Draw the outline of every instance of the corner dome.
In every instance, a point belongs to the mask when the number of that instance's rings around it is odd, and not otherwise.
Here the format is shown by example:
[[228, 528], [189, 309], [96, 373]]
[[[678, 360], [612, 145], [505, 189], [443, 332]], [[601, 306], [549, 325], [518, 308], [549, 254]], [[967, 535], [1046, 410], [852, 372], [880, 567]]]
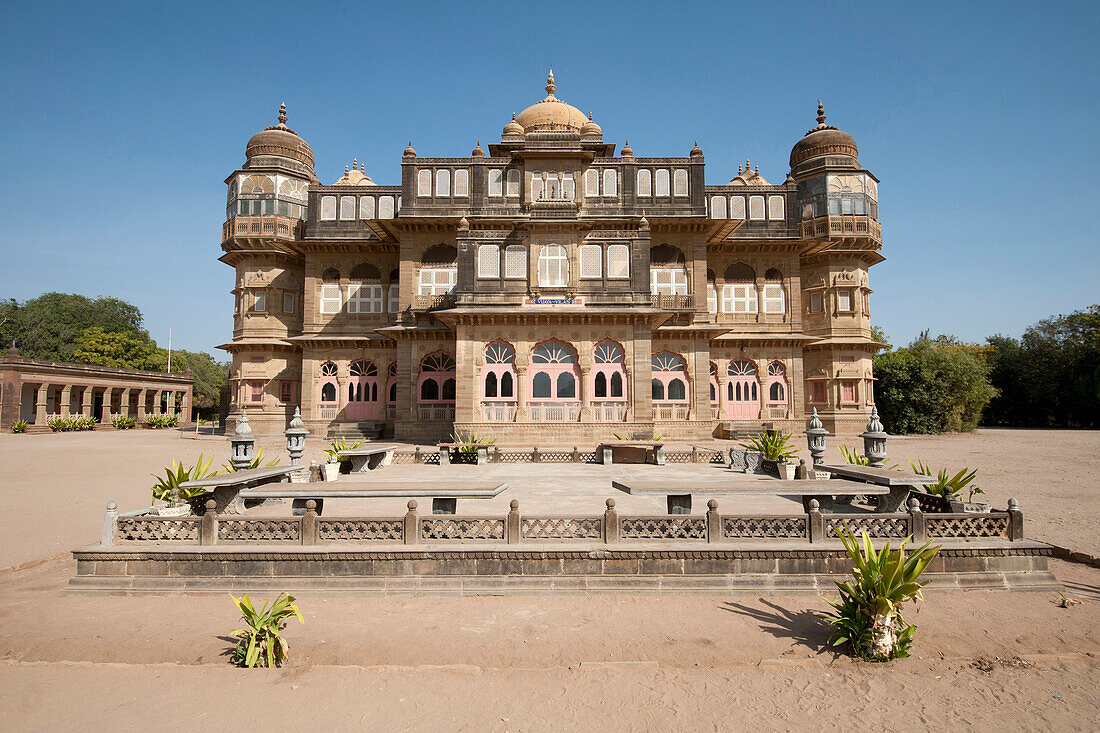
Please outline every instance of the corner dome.
[[562, 130], [580, 133], [588, 120], [584, 113], [554, 96], [556, 89], [552, 69], [548, 75], [546, 87], [547, 95], [544, 99], [528, 107], [516, 116], [515, 121], [522, 129], [524, 133], [543, 130]]
[[819, 125], [807, 132], [805, 136], [793, 147], [790, 156], [790, 164], [791, 168], [808, 159], [825, 155], [846, 155], [854, 158], [858, 158], [858, 149], [853, 137], [833, 126], [826, 125], [823, 105], [819, 99], [817, 120]]
[[265, 155], [285, 157], [302, 163], [312, 169], [314, 164], [314, 158], [310, 146], [293, 130], [286, 126], [286, 108], [284, 103], [280, 107], [277, 125], [270, 126], [252, 136], [246, 146], [246, 158]]
[[360, 167], [356, 158], [350, 171], [346, 166], [344, 175], [332, 185], [346, 185], [373, 186], [377, 185], [370, 177], [365, 174], [365, 170]]

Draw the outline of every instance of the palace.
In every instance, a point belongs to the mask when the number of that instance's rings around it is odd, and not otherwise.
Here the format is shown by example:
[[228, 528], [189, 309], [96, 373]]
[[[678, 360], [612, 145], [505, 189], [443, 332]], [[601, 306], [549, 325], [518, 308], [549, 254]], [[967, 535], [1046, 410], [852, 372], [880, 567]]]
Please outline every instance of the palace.
[[257, 435], [280, 433], [297, 404], [313, 434], [352, 431], [416, 441], [441, 440], [456, 429], [494, 436], [499, 444], [585, 445], [617, 435], [660, 435], [673, 440], [703, 440], [769, 424], [800, 432], [812, 407], [832, 432], [851, 436], [864, 428], [873, 402], [872, 354], [878, 348], [870, 329], [868, 268], [883, 259], [875, 177], [859, 164], [854, 138], [826, 123], [820, 103], [816, 125], [793, 146], [786, 180], [772, 185], [746, 163], [727, 184], [706, 184], [704, 153], [696, 143], [685, 157], [641, 157], [626, 144], [617, 153], [593, 118], [558, 98], [551, 72], [544, 97], [507, 121], [498, 143], [475, 147], [467, 157], [419, 157], [410, 143], [402, 155], [400, 184], [377, 185], [355, 161], [339, 180], [323, 186], [314, 173], [312, 149], [286, 122], [286, 116], [248, 140], [244, 165], [229, 176], [221, 261], [235, 268], [235, 305], [231, 374], [232, 416], [245, 409]]

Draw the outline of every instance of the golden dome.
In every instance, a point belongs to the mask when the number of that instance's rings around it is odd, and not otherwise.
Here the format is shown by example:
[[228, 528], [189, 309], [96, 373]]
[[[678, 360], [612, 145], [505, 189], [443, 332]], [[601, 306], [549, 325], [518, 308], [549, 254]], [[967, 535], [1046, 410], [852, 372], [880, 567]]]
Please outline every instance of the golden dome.
[[634, 157], [634, 153], [633, 149], [629, 146], [629, 142], [627, 139], [624, 146], [621, 150], [620, 155], [622, 157]]
[[365, 171], [361, 169], [356, 158], [350, 171], [346, 165], [343, 177], [337, 180], [333, 185], [349, 185], [372, 186], [376, 185], [370, 177], [365, 175]]
[[517, 115], [515, 120], [522, 128], [524, 133], [539, 130], [566, 130], [580, 133], [588, 119], [580, 110], [558, 99], [553, 95], [556, 90], [552, 69], [548, 75], [546, 87], [547, 95], [544, 99], [527, 108]]
[[512, 113], [512, 119], [503, 127], [502, 137], [521, 136], [524, 134], [523, 127], [517, 122], [515, 113]]
[[858, 149], [856, 143], [851, 135], [825, 123], [826, 118], [822, 103], [819, 99], [817, 120], [819, 125], [807, 132], [805, 136], [795, 144], [790, 155], [790, 166], [793, 168], [802, 162], [811, 158], [827, 155], [845, 155], [854, 158], [858, 158]]
[[303, 163], [312, 169], [314, 162], [312, 151], [309, 145], [285, 124], [287, 119], [285, 104], [281, 104], [278, 119], [278, 124], [268, 127], [252, 136], [246, 146], [246, 158], [265, 155], [279, 156], [289, 158]]
[[477, 158], [481, 158], [485, 157], [484, 151], [480, 145], [480, 141], [478, 140], [476, 145], [471, 153], [471, 157]]

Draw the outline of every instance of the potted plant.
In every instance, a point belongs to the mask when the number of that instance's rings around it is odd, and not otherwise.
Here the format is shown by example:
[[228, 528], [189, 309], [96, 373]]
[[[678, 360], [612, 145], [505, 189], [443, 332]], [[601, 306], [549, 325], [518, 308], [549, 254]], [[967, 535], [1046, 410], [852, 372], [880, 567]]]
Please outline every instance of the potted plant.
[[327, 458], [326, 463], [321, 465], [321, 472], [323, 480], [327, 482], [337, 481], [339, 475], [342, 458], [341, 453], [345, 451], [352, 450], [363, 445], [365, 441], [361, 439], [349, 444], [344, 437], [340, 437], [332, 441], [329, 447], [323, 451]]
[[188, 516], [191, 512], [190, 501], [209, 493], [203, 488], [181, 489], [180, 484], [193, 480], [210, 476], [220, 475], [218, 471], [209, 471], [213, 457], [204, 460], [200, 452], [197, 462], [190, 467], [174, 460], [170, 466], [165, 466], [165, 477], [150, 474], [158, 481], [152, 488], [153, 503], [158, 500], [166, 502], [166, 506], [155, 509], [159, 516]]
[[779, 432], [767, 432], [741, 444], [746, 449], [746, 460], [749, 469], [753, 468], [753, 462], [752, 453], [759, 453], [761, 466], [767, 472], [781, 479], [792, 480], [796, 478], [797, 464], [790, 460], [797, 454], [790, 442], [791, 434]]
[[[990, 504], [972, 502], [975, 495], [984, 494], [983, 490], [976, 486], [970, 486], [976, 477], [977, 471], [970, 471], [967, 466], [951, 477], [946, 469], [941, 469], [933, 475], [932, 469], [921, 461], [915, 463], [909, 462], [914, 473], [935, 478], [935, 483], [924, 485], [924, 490], [927, 494], [939, 498], [946, 503], [950, 512], [961, 513], [988, 513], [993, 509]], [[966, 501], [962, 501], [962, 493], [965, 489], [968, 493]]]

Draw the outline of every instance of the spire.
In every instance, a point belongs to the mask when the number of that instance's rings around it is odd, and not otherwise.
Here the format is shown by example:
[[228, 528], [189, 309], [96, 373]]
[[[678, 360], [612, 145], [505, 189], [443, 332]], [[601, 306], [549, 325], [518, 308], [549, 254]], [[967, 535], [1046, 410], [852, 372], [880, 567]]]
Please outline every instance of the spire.
[[553, 98], [556, 88], [553, 72], [551, 68], [548, 74], [547, 81], [545, 88], [549, 98]]
[[358, 164], [357, 157], [353, 159], [353, 166], [352, 166], [354, 170], [359, 170]]
[[344, 174], [346, 178], [349, 173], [349, 168], [346, 164], [345, 167], [345, 172]]
[[287, 119], [285, 102], [281, 103], [278, 118], [279, 123], [285, 125]]
[[824, 112], [823, 104], [821, 100], [819, 100], [818, 107], [817, 121], [819, 125], [823, 126], [825, 124], [826, 116]]
[[738, 169], [738, 175], [741, 175], [743, 172], [741, 164], [739, 164]]
[[746, 157], [745, 168], [745, 172], [747, 173], [751, 170], [751, 166], [750, 161], [748, 156]]

